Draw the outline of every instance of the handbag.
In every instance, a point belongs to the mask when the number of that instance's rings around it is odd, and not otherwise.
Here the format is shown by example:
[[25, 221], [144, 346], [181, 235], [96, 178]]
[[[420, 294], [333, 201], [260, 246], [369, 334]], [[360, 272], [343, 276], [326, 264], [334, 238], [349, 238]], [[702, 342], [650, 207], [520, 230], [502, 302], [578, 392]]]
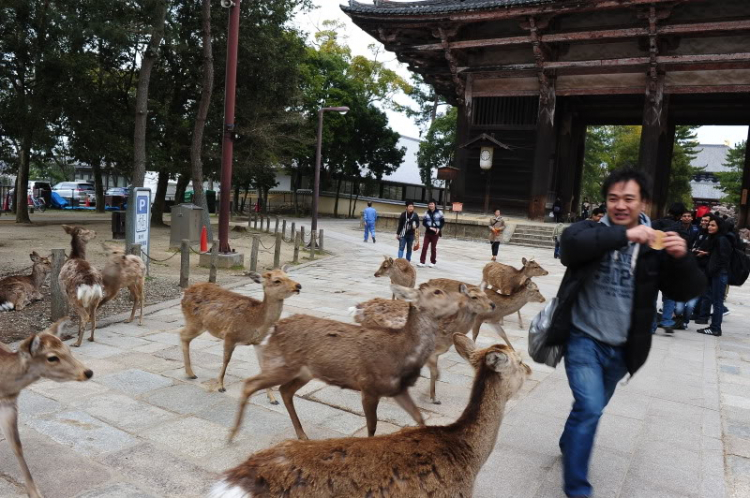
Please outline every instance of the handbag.
[[564, 353], [564, 347], [559, 345], [551, 346], [546, 345], [552, 324], [552, 320], [557, 309], [559, 301], [557, 297], [551, 299], [542, 311], [532, 320], [529, 331], [528, 338], [528, 353], [533, 360], [538, 363], [542, 363], [554, 368], [560, 361]]

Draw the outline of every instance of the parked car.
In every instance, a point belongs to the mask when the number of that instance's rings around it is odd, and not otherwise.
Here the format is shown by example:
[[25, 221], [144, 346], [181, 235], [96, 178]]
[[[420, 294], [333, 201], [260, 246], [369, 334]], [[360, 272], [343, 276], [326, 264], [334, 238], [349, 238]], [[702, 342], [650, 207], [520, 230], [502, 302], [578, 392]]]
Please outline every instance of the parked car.
[[[28, 180], [28, 186], [27, 195], [43, 199], [48, 206], [50, 202], [51, 189], [53, 189], [48, 181]], [[15, 188], [11, 188], [9, 192], [11, 199], [11, 204], [15, 202]]]
[[109, 189], [105, 192], [106, 197], [107, 196], [122, 196], [126, 197], [128, 196], [130, 191], [130, 187], [114, 187]]
[[77, 182], [61, 182], [52, 187], [52, 191], [57, 193], [61, 197], [69, 201], [78, 201], [79, 205], [85, 203], [86, 196], [90, 193], [94, 191], [94, 186], [92, 183], [79, 181]]

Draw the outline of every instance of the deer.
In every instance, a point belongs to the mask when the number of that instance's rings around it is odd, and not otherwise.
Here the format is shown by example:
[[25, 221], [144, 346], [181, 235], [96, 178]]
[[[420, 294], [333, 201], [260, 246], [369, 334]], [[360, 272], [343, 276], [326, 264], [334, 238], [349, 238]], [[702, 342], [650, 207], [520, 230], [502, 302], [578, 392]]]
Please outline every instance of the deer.
[[493, 262], [488, 263], [483, 269], [483, 276], [480, 286], [483, 290], [489, 286], [495, 289], [499, 293], [505, 295], [511, 295], [514, 291], [522, 286], [528, 278], [539, 276], [545, 276], [550, 273], [545, 270], [532, 258], [529, 260], [522, 258], [522, 268], [518, 270], [511, 266], [499, 263]]
[[[436, 383], [439, 378], [438, 360], [440, 356], [448, 351], [453, 344], [452, 338], [455, 333], [467, 334], [480, 314], [491, 314], [495, 309], [495, 305], [479, 287], [467, 284], [456, 280], [446, 279], [430, 279], [425, 285], [430, 285], [441, 289], [447, 292], [460, 292], [461, 285], [466, 288], [465, 298], [466, 302], [456, 313], [441, 319], [436, 333], [435, 348], [426, 363], [430, 371], [430, 399], [433, 404], [442, 404], [436, 397]], [[405, 321], [408, 311], [408, 304], [401, 301], [387, 301], [376, 299], [358, 305], [354, 319], [359, 323], [377, 325], [390, 328], [394, 325], [398, 326], [401, 322]]]
[[209, 492], [209, 498], [300, 496], [311, 498], [380, 496], [451, 498], [472, 496], [476, 477], [495, 447], [508, 400], [518, 392], [531, 372], [530, 367], [523, 363], [519, 354], [503, 345], [495, 345], [485, 349], [477, 349], [473, 342], [462, 333], [452, 336], [457, 352], [474, 367], [475, 375], [468, 404], [459, 418], [450, 425], [405, 428], [395, 433], [369, 438], [341, 438], [311, 441], [289, 440], [251, 455], [246, 461], [225, 473]]
[[33, 263], [31, 275], [19, 275], [6, 277], [0, 280], [0, 311], [22, 310], [27, 306], [33, 302], [42, 300], [45, 297], [41, 294], [40, 289], [51, 269], [52, 265], [50, 257], [42, 257], [34, 251], [30, 254], [30, 258]]
[[17, 401], [21, 391], [33, 383], [43, 378], [58, 382], [71, 381], [86, 381], [92, 378], [93, 372], [72, 356], [70, 349], [59, 339], [69, 319], [65, 318], [56, 322], [43, 332], [32, 335], [18, 345], [18, 350], [14, 352], [4, 344], [0, 343], [0, 425], [10, 446], [18, 461], [24, 477], [27, 494], [32, 498], [41, 498], [42, 494], [34, 482], [24, 456], [18, 430], [18, 408]]
[[88, 340], [93, 342], [96, 326], [96, 311], [104, 296], [104, 284], [101, 272], [89, 263], [86, 259], [86, 244], [97, 236], [95, 231], [76, 226], [61, 225], [65, 232], [71, 235], [71, 254], [61, 269], [58, 279], [61, 289], [65, 290], [68, 302], [75, 310], [79, 318], [79, 329], [77, 342], [72, 345], [80, 348], [86, 324], [91, 322], [91, 334]]
[[[237, 345], [253, 345], [260, 365], [263, 349], [263, 341], [271, 328], [280, 318], [285, 298], [301, 293], [301, 285], [287, 276], [288, 265], [281, 269], [265, 272], [262, 276], [254, 271], [244, 274], [257, 283], [262, 284], [265, 296], [262, 301], [224, 289], [215, 284], [209, 283], [195, 284], [187, 289], [181, 302], [185, 325], [180, 331], [180, 335], [187, 378], [197, 379], [192, 369], [190, 357], [190, 342], [205, 331], [224, 341], [223, 366], [216, 381], [220, 392], [225, 392], [224, 379], [229, 362]], [[269, 388], [267, 395], [270, 403], [274, 405], [278, 403]]]
[[414, 385], [425, 362], [435, 348], [435, 337], [440, 318], [456, 313], [463, 302], [456, 295], [428, 285], [415, 289], [392, 285], [392, 293], [410, 304], [404, 328], [394, 330], [376, 326], [364, 326], [304, 315], [295, 315], [278, 322], [267, 338], [260, 374], [246, 380], [242, 392], [237, 417], [229, 438], [230, 443], [240, 429], [246, 405], [250, 397], [259, 390], [279, 385], [282, 398], [299, 439], [307, 439], [294, 407], [293, 397], [296, 392], [314, 378], [332, 385], [361, 392], [363, 409], [367, 425], [368, 437], [375, 434], [377, 423], [377, 407], [381, 397], [392, 397], [421, 426], [425, 424], [422, 416], [407, 389]]
[[[472, 327], [473, 339], [476, 342], [482, 323], [488, 323], [493, 329], [506, 343], [511, 348], [513, 348], [505, 331], [502, 326], [504, 317], [517, 312], [521, 320], [520, 309], [530, 302], [545, 303], [545, 298], [539, 291], [537, 286], [531, 279], [527, 279], [522, 287], [509, 296], [505, 296], [498, 293], [491, 289], [485, 289], [486, 296], [496, 305], [492, 312], [478, 315]], [[520, 326], [523, 328], [522, 321]]]
[[[411, 288], [415, 287], [417, 274], [415, 269], [408, 260], [401, 258], [394, 259], [388, 256], [384, 256], [384, 260], [373, 276], [378, 277], [389, 276], [392, 285], [398, 285]], [[392, 297], [395, 301], [395, 293]]]
[[131, 323], [134, 319], [137, 308], [140, 306], [139, 326], [143, 326], [143, 310], [145, 298], [145, 288], [146, 266], [143, 260], [139, 256], [125, 254], [124, 250], [101, 244], [107, 255], [108, 261], [102, 272], [104, 289], [104, 296], [98, 306], [99, 308], [117, 296], [121, 288], [127, 288], [130, 292], [133, 304], [130, 318], [124, 323]]

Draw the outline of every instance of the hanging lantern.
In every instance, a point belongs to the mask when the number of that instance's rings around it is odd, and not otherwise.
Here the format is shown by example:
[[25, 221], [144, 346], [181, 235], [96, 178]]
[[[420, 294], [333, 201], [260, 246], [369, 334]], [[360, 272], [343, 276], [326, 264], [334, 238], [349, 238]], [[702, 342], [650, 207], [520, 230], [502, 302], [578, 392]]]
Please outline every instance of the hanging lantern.
[[511, 149], [510, 147], [494, 138], [494, 134], [490, 135], [483, 133], [472, 139], [466, 143], [460, 146], [460, 148], [469, 149], [480, 149], [480, 157], [479, 166], [484, 171], [488, 171], [492, 168], [494, 156], [494, 152], [496, 148], [507, 150]]
[[485, 171], [489, 171], [492, 167], [493, 163], [494, 147], [484, 146], [486, 147], [481, 147], [480, 156], [480, 168]]

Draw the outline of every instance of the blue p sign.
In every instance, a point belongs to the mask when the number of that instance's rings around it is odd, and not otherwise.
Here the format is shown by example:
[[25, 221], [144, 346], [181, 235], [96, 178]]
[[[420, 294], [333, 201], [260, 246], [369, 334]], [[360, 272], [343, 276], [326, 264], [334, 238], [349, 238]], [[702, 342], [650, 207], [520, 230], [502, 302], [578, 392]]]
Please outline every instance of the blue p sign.
[[137, 214], [147, 214], [148, 212], [148, 198], [146, 197], [139, 196], [137, 200]]

